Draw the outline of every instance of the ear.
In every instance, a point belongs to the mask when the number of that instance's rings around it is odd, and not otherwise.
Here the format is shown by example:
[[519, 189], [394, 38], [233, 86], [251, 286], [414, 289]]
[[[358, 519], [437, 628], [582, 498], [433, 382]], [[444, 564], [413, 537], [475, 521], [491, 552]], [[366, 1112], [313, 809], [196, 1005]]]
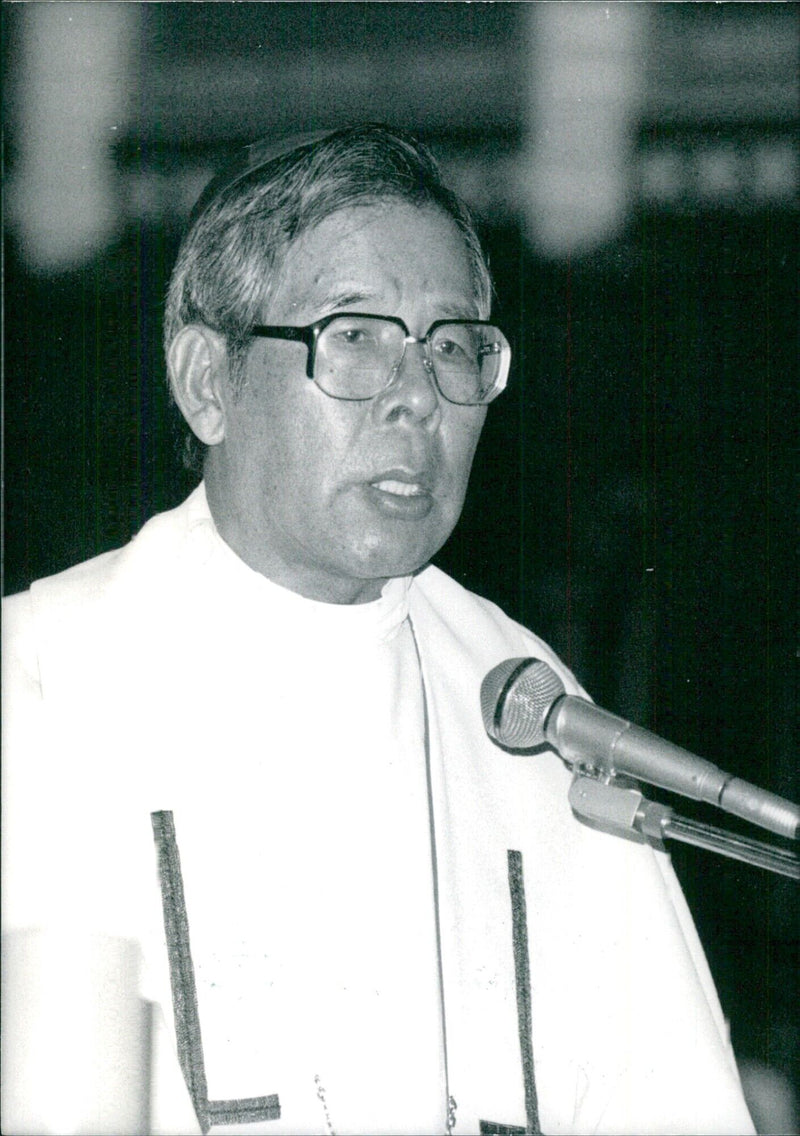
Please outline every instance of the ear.
[[224, 337], [203, 324], [188, 324], [181, 329], [170, 344], [167, 360], [170, 384], [176, 403], [187, 422], [200, 441], [209, 446], [221, 442], [225, 437], [227, 378], [227, 355]]

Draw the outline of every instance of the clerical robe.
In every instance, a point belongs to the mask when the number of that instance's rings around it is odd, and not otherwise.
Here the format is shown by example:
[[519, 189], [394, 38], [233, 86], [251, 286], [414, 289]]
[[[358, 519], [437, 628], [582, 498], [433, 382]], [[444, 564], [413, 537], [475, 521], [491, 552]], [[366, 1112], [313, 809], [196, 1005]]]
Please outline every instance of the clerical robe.
[[567, 801], [571, 774], [554, 751], [531, 756], [505, 752], [487, 738], [478, 692], [485, 673], [507, 657], [538, 656], [560, 675], [569, 693], [581, 693], [572, 675], [537, 637], [433, 567], [388, 583], [378, 601], [353, 606], [317, 603], [278, 586], [244, 565], [216, 532], [201, 485], [180, 508], [152, 519], [129, 545], [46, 580], [8, 602], [5, 616], [4, 907], [7, 927], [80, 927], [136, 940], [143, 958], [142, 995], [161, 1008], [168, 1035], [154, 1069], [154, 1129], [180, 1131], [189, 1086], [200, 1124], [216, 1133], [425, 1133], [540, 1130], [546, 1133], [743, 1133], [752, 1131], [717, 994], [685, 902], [665, 853], [579, 824]]

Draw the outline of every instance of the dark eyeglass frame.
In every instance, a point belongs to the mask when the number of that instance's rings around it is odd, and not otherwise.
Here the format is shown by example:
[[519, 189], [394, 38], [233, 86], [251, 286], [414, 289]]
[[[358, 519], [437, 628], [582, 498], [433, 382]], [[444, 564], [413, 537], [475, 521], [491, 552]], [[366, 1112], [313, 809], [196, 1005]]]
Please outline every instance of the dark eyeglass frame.
[[[455, 405], [486, 405], [506, 389], [507, 373], [501, 386], [493, 392], [491, 400], [475, 403], [456, 403], [442, 391], [430, 355], [430, 338], [440, 326], [454, 325], [485, 326], [495, 328], [507, 339], [501, 329], [492, 321], [477, 319], [445, 318], [434, 320], [423, 337], [412, 337], [406, 324], [400, 317], [361, 312], [338, 311], [330, 314], [308, 325], [302, 326], [280, 325], [253, 325], [248, 331], [253, 337], [282, 339], [302, 343], [307, 347], [306, 377], [316, 382], [314, 373], [317, 345], [320, 335], [335, 320], [349, 317], [378, 320], [395, 324], [404, 331], [404, 343], [422, 343], [428, 350], [425, 357], [425, 361], [435, 380], [437, 388], [445, 399]], [[343, 401], [368, 401], [379, 394], [357, 398], [349, 398], [333, 395], [320, 386], [320, 390], [328, 396]], [[387, 387], [391, 382], [391, 375], [387, 382]]]

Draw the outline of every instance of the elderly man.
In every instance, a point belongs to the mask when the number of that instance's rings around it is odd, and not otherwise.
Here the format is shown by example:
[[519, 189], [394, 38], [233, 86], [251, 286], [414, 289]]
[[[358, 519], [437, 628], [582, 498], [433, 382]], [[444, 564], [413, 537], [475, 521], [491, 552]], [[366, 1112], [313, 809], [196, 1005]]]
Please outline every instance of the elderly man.
[[503, 332], [489, 321], [491, 282], [472, 222], [424, 148], [404, 133], [368, 125], [269, 148], [255, 145], [200, 198], [181, 249], [167, 300], [166, 345], [173, 396], [203, 452], [204, 481], [181, 507], [150, 521], [129, 545], [42, 582], [9, 602], [7, 613], [7, 915], [10, 927], [75, 924], [139, 940], [145, 960], [143, 993], [163, 1007], [173, 1044], [155, 1072], [161, 1101], [179, 1061], [201, 1128], [244, 1133], [752, 1132], [718, 1001], [686, 906], [664, 853], [580, 826], [566, 803], [570, 774], [552, 751], [532, 761], [493, 745], [482, 724], [478, 690], [487, 671], [508, 657], [537, 655], [577, 694], [576, 682], [540, 640], [428, 564], [458, 520], [487, 406], [505, 387], [511, 353]]

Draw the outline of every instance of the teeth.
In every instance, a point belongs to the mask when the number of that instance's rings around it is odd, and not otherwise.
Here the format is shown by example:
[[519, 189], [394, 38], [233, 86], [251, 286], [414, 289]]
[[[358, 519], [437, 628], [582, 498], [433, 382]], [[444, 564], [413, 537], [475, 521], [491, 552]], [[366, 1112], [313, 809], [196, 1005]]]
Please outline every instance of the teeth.
[[392, 480], [384, 480], [375, 483], [376, 487], [383, 491], [406, 497], [421, 495], [423, 491], [419, 485]]

